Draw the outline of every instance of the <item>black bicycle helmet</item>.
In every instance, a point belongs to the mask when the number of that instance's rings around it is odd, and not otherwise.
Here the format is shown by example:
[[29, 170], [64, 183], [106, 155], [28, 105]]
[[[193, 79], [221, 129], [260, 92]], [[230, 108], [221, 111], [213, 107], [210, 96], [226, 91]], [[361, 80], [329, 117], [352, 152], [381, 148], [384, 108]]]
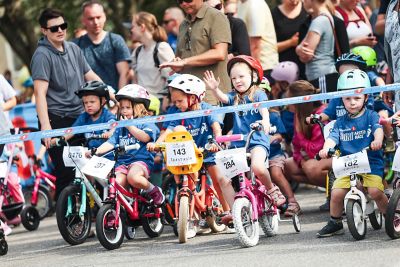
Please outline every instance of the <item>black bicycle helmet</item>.
[[367, 64], [366, 63], [360, 55], [357, 55], [353, 53], [345, 53], [343, 54], [337, 58], [335, 65], [337, 71], [339, 71], [340, 66], [344, 64], [352, 64], [358, 66], [361, 70], [365, 70], [367, 68]]
[[110, 99], [109, 92], [106, 84], [102, 82], [98, 81], [88, 81], [77, 91], [74, 93], [80, 98], [82, 98], [82, 96], [91, 95], [95, 95], [100, 97], [104, 97], [108, 100]]

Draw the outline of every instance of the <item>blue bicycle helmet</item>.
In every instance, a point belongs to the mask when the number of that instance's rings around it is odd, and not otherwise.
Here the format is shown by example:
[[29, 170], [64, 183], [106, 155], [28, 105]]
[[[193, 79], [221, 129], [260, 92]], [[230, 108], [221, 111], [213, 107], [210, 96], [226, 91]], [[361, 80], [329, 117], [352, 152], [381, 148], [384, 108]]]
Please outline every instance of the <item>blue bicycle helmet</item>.
[[371, 87], [370, 81], [368, 75], [363, 71], [358, 69], [354, 69], [352, 70], [348, 70], [341, 74], [338, 80], [337, 87], [338, 91], [342, 90], [346, 90]]
[[345, 53], [338, 57], [335, 64], [336, 70], [339, 71], [340, 66], [344, 64], [352, 64], [358, 66], [361, 70], [365, 70], [367, 67], [367, 65], [364, 59], [359, 55], [357, 55], [353, 53]]

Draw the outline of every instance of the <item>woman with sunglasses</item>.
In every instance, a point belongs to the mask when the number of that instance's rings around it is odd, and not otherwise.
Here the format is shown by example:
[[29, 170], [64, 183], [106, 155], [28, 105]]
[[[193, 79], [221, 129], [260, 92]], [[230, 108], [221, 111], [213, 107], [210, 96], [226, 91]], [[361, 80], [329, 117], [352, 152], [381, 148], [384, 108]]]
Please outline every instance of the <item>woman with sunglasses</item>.
[[[40, 25], [43, 36], [38, 42], [38, 46], [32, 58], [31, 63], [32, 77], [34, 85], [34, 92], [36, 99], [36, 106], [39, 122], [39, 129], [46, 130], [71, 127], [76, 119], [83, 111], [81, 101], [75, 93], [87, 80], [101, 80], [91, 69], [84, 57], [79, 47], [71, 42], [65, 41], [67, 25], [62, 12], [51, 8], [46, 8], [41, 14], [39, 18]], [[73, 169], [64, 167], [62, 154], [64, 150], [60, 147], [54, 148], [50, 148], [50, 138], [44, 138], [44, 143], [49, 150], [49, 154], [54, 164], [57, 178], [56, 185], [56, 199], [62, 189], [70, 183], [74, 176]]]

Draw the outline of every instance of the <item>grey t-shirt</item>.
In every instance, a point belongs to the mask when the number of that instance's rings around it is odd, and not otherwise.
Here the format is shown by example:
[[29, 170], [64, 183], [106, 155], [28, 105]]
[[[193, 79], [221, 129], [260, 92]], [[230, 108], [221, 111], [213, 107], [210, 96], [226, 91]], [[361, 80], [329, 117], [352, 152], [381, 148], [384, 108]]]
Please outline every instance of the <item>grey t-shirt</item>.
[[52, 46], [46, 38], [40, 38], [38, 46], [31, 60], [32, 80], [43, 80], [49, 83], [48, 89], [46, 97], [48, 108], [48, 112], [63, 117], [77, 118], [83, 111], [82, 102], [75, 93], [84, 83], [84, 75], [91, 70], [80, 48], [72, 42], [64, 42], [64, 52], [59, 51]]
[[2, 136], [10, 133], [9, 130], [8, 120], [7, 120], [3, 110], [1, 105], [0, 107], [0, 136]]
[[92, 42], [87, 34], [71, 41], [75, 43], [81, 48], [88, 63], [93, 70], [106, 84], [112, 86], [116, 91], [118, 88], [119, 75], [116, 66], [117, 63], [124, 61], [130, 62], [130, 52], [124, 40], [120, 35], [112, 33], [107, 33], [107, 34], [100, 44], [93, 44]]
[[[313, 80], [318, 78], [327, 74], [336, 72], [335, 66], [334, 55], [334, 37], [332, 27], [328, 17], [324, 15], [321, 15], [312, 20], [312, 21], [308, 31], [311, 32], [315, 32], [320, 35], [320, 41], [316, 48], [314, 52], [314, 58], [306, 64], [306, 76], [308, 80]], [[332, 16], [328, 15], [330, 18]], [[333, 19], [332, 22], [333, 25]]]

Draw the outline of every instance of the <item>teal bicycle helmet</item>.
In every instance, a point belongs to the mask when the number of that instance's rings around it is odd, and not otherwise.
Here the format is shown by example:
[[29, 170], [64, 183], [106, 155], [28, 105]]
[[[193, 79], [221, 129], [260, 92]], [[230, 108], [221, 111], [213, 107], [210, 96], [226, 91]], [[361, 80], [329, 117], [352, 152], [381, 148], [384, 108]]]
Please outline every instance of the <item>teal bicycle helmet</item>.
[[346, 90], [371, 87], [370, 81], [368, 75], [363, 71], [358, 69], [354, 69], [352, 70], [348, 70], [341, 74], [338, 80], [337, 87], [338, 91], [342, 90]]
[[357, 55], [353, 53], [345, 53], [338, 57], [335, 64], [336, 70], [339, 71], [340, 66], [344, 64], [352, 64], [358, 66], [361, 70], [365, 70], [367, 68], [367, 64], [363, 58], [359, 55]]

